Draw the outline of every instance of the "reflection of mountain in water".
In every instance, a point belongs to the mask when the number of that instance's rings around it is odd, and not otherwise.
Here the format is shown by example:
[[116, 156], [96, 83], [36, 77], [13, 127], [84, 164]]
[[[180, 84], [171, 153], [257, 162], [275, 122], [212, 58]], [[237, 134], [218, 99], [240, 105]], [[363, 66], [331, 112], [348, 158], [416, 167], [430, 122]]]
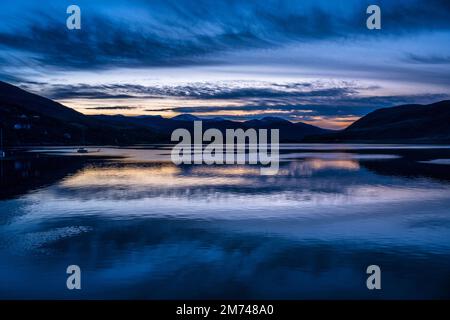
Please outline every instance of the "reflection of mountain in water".
[[80, 157], [57, 157], [38, 155], [21, 155], [14, 159], [0, 160], [0, 199], [7, 199], [22, 195], [32, 190], [39, 189], [56, 183], [68, 175], [74, 174], [84, 166], [88, 162], [87, 159]]
[[397, 159], [393, 159], [385, 162], [373, 161], [365, 161], [361, 163], [363, 167], [379, 175], [396, 176], [410, 178], [430, 178], [435, 180], [450, 181], [450, 169], [448, 165], [433, 164], [421, 163], [413, 160]]
[[439, 181], [450, 181], [450, 166], [445, 164], [424, 163], [426, 161], [436, 159], [450, 159], [450, 149], [432, 149], [414, 150], [406, 149], [404, 150], [396, 150], [394, 153], [402, 157], [394, 159], [388, 159], [384, 161], [365, 161], [360, 164], [365, 168], [379, 175], [394, 176], [409, 178], [428, 178]]

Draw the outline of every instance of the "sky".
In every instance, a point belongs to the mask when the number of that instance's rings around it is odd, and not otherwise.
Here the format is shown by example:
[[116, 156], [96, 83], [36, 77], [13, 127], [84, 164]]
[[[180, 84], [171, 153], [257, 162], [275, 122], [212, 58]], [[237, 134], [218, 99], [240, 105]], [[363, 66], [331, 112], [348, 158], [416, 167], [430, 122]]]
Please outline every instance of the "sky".
[[[166, 118], [187, 112], [204, 118], [221, 117], [240, 120], [273, 116], [334, 129], [344, 128], [362, 116], [378, 108], [410, 103], [430, 103], [450, 98], [450, 0], [345, 0], [258, 0], [69, 0], [17, 0], [0, 2], [0, 79], [55, 100], [86, 114], [162, 115]], [[369, 30], [366, 26], [367, 6], [375, 4], [381, 7], [381, 30]], [[67, 6], [77, 4], [81, 10], [81, 30], [69, 30], [66, 26]]]

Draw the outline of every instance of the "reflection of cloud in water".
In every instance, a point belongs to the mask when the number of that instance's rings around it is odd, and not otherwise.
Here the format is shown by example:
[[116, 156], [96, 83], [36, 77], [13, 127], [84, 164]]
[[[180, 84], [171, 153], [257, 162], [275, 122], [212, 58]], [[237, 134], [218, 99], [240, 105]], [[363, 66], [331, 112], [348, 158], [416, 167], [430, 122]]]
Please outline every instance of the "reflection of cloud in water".
[[8, 239], [6, 243], [7, 246], [14, 251], [19, 254], [28, 254], [28, 251], [38, 250], [43, 253], [47, 250], [42, 246], [47, 246], [51, 243], [60, 241], [65, 238], [70, 238], [81, 234], [82, 233], [91, 231], [91, 228], [82, 226], [71, 226], [69, 227], [56, 228], [46, 231], [32, 232], [28, 232], [19, 235], [15, 233], [8, 235]]
[[[260, 176], [258, 167], [244, 166], [184, 166], [178, 167], [170, 163], [132, 164], [128, 163], [92, 165], [57, 184], [27, 197], [39, 204], [28, 208], [36, 214], [43, 215], [104, 215], [112, 217], [132, 216], [200, 218], [205, 219], [245, 219], [249, 217], [269, 218], [280, 217], [313, 217], [319, 215], [345, 215], [360, 210], [369, 205], [381, 211], [387, 204], [395, 205], [407, 202], [417, 203], [448, 198], [448, 188], [438, 183], [424, 182], [418, 180], [405, 183], [405, 179], [380, 176], [374, 174], [360, 167], [358, 161], [353, 159], [311, 159], [300, 161], [293, 161], [282, 164], [278, 176]], [[39, 202], [39, 198], [46, 198], [45, 203]]]
[[170, 164], [164, 164], [160, 166], [150, 167], [93, 167], [87, 168], [75, 175], [64, 180], [61, 184], [64, 187], [81, 187], [85, 188], [102, 186], [111, 187], [127, 186], [131, 188], [142, 187], [165, 188], [176, 187], [205, 186], [222, 185], [229, 184], [236, 185], [244, 183], [242, 178], [233, 178], [216, 176], [212, 177], [205, 176], [201, 177], [182, 175], [179, 168]]
[[260, 169], [256, 167], [244, 166], [225, 165], [221, 166], [209, 166], [204, 165], [200, 166], [195, 166], [189, 171], [193, 174], [198, 175], [204, 175], [225, 176], [252, 176], [260, 174]]
[[333, 169], [352, 170], [359, 170], [360, 167], [358, 161], [345, 159], [337, 160], [310, 159], [309, 159], [302, 161], [294, 161], [290, 162], [287, 168], [283, 168], [279, 171], [281, 175], [300, 176], [305, 176], [312, 175], [317, 171]]
[[[65, 187], [82, 187], [86, 188], [90, 187], [109, 186], [109, 187], [126, 186], [138, 187], [141, 186], [165, 188], [178, 187], [234, 185], [238, 186], [250, 182], [247, 178], [259, 179], [260, 171], [258, 167], [229, 165], [217, 166], [190, 166], [186, 172], [181, 168], [169, 163], [162, 163], [152, 166], [136, 166], [132, 165], [124, 166], [89, 166], [76, 174], [65, 179], [60, 184]], [[335, 160], [307, 159], [303, 161], [291, 162], [280, 169], [278, 176], [298, 176], [311, 175], [319, 170], [335, 169], [358, 170], [359, 166], [358, 162], [353, 160]]]

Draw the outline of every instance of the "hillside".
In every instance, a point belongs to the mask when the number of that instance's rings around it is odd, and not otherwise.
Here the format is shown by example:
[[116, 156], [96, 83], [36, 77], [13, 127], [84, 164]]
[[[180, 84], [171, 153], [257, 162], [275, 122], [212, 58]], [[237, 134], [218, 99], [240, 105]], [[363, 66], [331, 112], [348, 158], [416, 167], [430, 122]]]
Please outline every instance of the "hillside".
[[0, 125], [3, 130], [5, 145], [53, 144], [66, 144], [70, 145], [81, 144], [124, 144], [154, 142], [164, 138], [147, 128], [140, 126], [131, 127], [125, 124], [113, 124], [101, 121], [85, 115], [54, 101], [26, 91], [12, 85], [0, 81]]
[[308, 138], [308, 141], [321, 142], [400, 142], [423, 143], [446, 143], [450, 142], [450, 101], [447, 100], [427, 105], [405, 105], [375, 110], [355, 122], [344, 130], [331, 134], [322, 135]]

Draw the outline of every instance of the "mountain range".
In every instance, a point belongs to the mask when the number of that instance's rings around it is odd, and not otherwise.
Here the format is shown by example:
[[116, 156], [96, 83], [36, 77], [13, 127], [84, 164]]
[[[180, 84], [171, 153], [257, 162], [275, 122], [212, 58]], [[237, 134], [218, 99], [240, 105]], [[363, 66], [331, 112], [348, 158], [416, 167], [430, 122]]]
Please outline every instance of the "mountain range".
[[85, 115], [52, 100], [26, 91], [10, 84], [0, 81], [0, 124], [5, 137], [5, 144], [12, 145], [62, 144], [67, 145], [90, 144], [111, 144], [116, 145], [150, 143], [168, 143], [173, 130], [180, 128], [193, 129], [193, 121], [203, 120], [203, 129], [216, 128], [222, 131], [226, 129], [280, 129], [280, 142], [360, 142], [445, 143], [450, 142], [450, 101], [443, 101], [429, 105], [408, 105], [379, 109], [366, 115], [345, 129], [340, 131], [328, 130], [300, 122], [292, 122], [278, 117], [267, 117], [241, 122], [227, 120], [222, 118], [202, 119], [190, 114], [184, 114], [169, 118], [158, 116]]
[[294, 123], [281, 118], [271, 117], [267, 117], [241, 122], [233, 121], [220, 118], [204, 119], [188, 114], [184, 114], [170, 118], [164, 118], [160, 116], [147, 116], [129, 117], [121, 115], [93, 115], [92, 118], [102, 122], [117, 125], [124, 125], [147, 128], [164, 135], [170, 140], [170, 136], [173, 131], [178, 128], [184, 128], [192, 132], [194, 121], [202, 120], [202, 124], [203, 130], [214, 128], [218, 129], [224, 133], [226, 129], [238, 129], [240, 128], [245, 130], [250, 128], [259, 129], [280, 129], [280, 141], [285, 142], [299, 142], [307, 136], [331, 133], [333, 131], [324, 129], [300, 122]]

